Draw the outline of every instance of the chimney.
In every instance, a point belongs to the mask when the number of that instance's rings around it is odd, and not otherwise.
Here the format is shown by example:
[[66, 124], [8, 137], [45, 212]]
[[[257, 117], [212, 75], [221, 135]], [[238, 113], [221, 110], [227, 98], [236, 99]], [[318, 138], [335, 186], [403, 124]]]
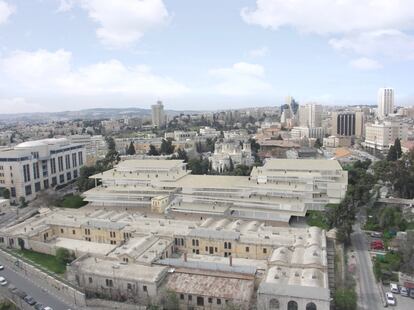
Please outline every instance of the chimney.
[[187, 262], [187, 252], [185, 252], [183, 256], [184, 258], [184, 262]]
[[232, 266], [233, 266], [232, 256], [230, 254], [229, 256], [229, 265]]

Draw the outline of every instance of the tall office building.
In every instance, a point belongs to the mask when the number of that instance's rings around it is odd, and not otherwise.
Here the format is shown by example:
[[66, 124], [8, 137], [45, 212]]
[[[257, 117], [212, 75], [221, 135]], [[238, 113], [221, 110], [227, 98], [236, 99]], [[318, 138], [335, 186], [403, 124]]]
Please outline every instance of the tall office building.
[[359, 111], [353, 112], [355, 111], [345, 111], [341, 112], [332, 112], [332, 135], [339, 136], [354, 136], [358, 138], [363, 137], [364, 120], [364, 116], [363, 112]]
[[164, 111], [164, 107], [161, 101], [158, 101], [156, 104], [151, 106], [152, 110], [152, 123], [153, 127], [157, 127], [160, 128], [165, 126], [166, 122]]
[[380, 88], [378, 92], [378, 109], [377, 113], [379, 118], [382, 119], [389, 115], [389, 114], [393, 113], [394, 105], [394, 89], [390, 88]]
[[313, 128], [316, 127], [321, 127], [322, 120], [321, 118], [322, 110], [322, 106], [318, 104], [312, 103], [311, 104], [307, 104], [304, 106], [300, 106], [299, 109], [299, 120], [300, 126], [305, 127]]

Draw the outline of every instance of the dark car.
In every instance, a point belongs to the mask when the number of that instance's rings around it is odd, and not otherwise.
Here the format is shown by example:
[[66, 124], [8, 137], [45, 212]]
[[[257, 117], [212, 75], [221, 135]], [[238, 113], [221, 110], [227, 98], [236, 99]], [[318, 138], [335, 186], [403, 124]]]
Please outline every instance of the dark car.
[[24, 299], [27, 295], [25, 292], [18, 289], [15, 290], [17, 291], [13, 292], [22, 299]]
[[38, 303], [33, 307], [37, 310], [43, 310], [44, 309], [44, 305], [40, 303]]
[[412, 298], [414, 298], [414, 288], [411, 288], [410, 291], [409, 296]]
[[30, 305], [32, 305], [36, 304], [36, 300], [31, 296], [28, 295], [24, 297], [24, 301]]

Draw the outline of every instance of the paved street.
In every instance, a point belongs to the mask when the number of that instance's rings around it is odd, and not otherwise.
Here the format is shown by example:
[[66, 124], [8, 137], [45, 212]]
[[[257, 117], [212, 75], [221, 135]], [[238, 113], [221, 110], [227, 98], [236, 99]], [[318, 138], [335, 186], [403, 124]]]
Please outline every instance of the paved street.
[[357, 280], [359, 289], [358, 296], [358, 309], [370, 310], [383, 308], [378, 288], [372, 269], [372, 263], [369, 254], [365, 237], [365, 233], [361, 230], [359, 222], [354, 225], [354, 231], [351, 236], [351, 241], [356, 253], [357, 265]]
[[32, 296], [37, 301], [42, 302], [45, 306], [49, 306], [56, 310], [63, 310], [73, 308], [67, 304], [62, 300], [56, 296], [52, 295], [37, 284], [35, 279], [30, 279], [24, 275], [24, 271], [18, 272], [7, 266], [5, 266], [5, 270], [0, 271], [0, 275], [5, 277], [9, 283], [24, 291], [28, 294]]

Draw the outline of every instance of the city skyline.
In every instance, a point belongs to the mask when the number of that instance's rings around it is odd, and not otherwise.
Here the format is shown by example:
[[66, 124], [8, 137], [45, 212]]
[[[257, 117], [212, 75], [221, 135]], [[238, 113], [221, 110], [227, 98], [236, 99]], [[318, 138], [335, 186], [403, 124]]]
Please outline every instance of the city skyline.
[[[182, 3], [173, 0], [134, 1], [51, 0], [45, 1], [0, 0], [0, 38], [2, 45], [0, 56], [0, 113], [39, 112], [52, 112], [93, 108], [129, 107], [146, 108], [161, 99], [169, 110], [210, 110], [244, 108], [251, 106], [279, 106], [287, 95], [291, 95], [301, 103], [315, 102], [325, 105], [352, 105], [365, 104], [376, 105], [378, 88], [383, 87], [395, 88], [395, 105], [409, 105], [414, 102], [408, 74], [413, 69], [414, 41], [412, 36], [414, 11], [410, 1], [361, 3], [350, 0], [340, 4], [326, 0], [313, 4], [303, 1], [297, 2], [273, 0], [226, 2], [211, 1], [207, 3]], [[322, 20], [313, 18], [315, 11], [323, 9], [329, 17]], [[374, 16], [373, 11], [381, 12]]]

